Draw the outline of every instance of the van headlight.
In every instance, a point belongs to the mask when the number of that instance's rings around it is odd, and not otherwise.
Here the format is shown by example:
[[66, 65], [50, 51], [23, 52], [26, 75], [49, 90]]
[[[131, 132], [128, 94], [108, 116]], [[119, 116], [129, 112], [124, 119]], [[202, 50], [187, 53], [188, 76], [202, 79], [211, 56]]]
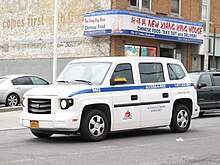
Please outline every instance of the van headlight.
[[60, 101], [60, 105], [61, 109], [68, 109], [69, 107], [73, 106], [73, 99], [61, 99]]

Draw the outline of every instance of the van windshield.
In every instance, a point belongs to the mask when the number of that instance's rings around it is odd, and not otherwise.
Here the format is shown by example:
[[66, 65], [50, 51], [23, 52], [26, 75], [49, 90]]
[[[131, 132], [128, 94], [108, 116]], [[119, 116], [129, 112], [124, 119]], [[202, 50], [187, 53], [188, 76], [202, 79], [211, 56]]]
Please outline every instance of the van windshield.
[[103, 82], [106, 75], [111, 65], [111, 63], [107, 62], [81, 62], [79, 63], [71, 63], [66, 66], [58, 78], [56, 82], [59, 83], [82, 83], [90, 85], [93, 84], [99, 85]]

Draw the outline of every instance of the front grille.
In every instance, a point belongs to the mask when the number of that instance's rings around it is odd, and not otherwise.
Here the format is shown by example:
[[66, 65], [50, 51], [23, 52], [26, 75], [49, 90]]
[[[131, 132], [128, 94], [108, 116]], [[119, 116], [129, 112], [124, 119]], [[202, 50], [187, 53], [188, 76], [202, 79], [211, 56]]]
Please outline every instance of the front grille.
[[28, 111], [29, 113], [40, 114], [51, 114], [51, 100], [49, 99], [28, 99]]

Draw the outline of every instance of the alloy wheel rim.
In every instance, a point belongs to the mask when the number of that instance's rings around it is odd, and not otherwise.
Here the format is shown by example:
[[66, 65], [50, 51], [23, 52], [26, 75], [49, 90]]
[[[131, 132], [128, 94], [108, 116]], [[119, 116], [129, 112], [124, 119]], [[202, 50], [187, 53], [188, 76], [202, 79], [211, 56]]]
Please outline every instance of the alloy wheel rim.
[[89, 130], [92, 135], [97, 137], [102, 135], [105, 129], [105, 125], [104, 120], [101, 116], [97, 115], [96, 115], [92, 117], [89, 122]]
[[18, 100], [16, 96], [14, 95], [10, 95], [12, 96], [9, 96], [8, 100], [8, 104], [11, 106], [15, 106], [17, 104]]
[[177, 115], [177, 123], [180, 128], [184, 128], [187, 127], [189, 121], [189, 117], [187, 112], [184, 110], [183, 110], [179, 111], [179, 113]]

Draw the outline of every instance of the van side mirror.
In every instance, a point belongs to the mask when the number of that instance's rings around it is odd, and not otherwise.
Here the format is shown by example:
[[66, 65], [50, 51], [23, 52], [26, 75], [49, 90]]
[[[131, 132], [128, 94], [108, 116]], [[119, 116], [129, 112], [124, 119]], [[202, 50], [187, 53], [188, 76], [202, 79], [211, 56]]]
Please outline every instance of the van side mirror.
[[205, 87], [207, 86], [207, 83], [206, 82], [202, 82], [198, 84], [198, 89], [202, 89], [200, 88]]
[[118, 78], [114, 78], [113, 82], [111, 82], [111, 85], [115, 85], [126, 84], [127, 83], [127, 79], [124, 77], [120, 77]]

